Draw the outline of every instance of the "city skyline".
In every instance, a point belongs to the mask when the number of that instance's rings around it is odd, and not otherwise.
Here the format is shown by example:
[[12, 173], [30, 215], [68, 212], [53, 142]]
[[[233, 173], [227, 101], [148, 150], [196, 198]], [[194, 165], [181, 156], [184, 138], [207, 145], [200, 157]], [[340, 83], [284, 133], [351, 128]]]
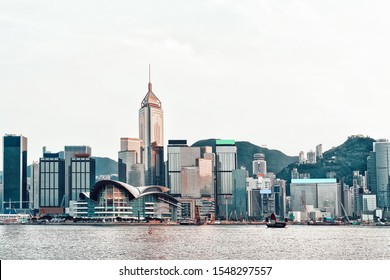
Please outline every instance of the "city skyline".
[[[17, 4], [4, 0], [0, 5], [0, 60], [0, 89], [2, 100], [0, 107], [0, 133], [22, 135], [28, 138], [28, 164], [39, 159], [43, 145], [53, 152], [61, 151], [67, 145], [87, 145], [92, 147], [92, 155], [117, 159], [121, 137], [138, 137], [138, 109], [148, 89], [148, 64], [152, 66], [151, 80], [154, 91], [164, 105], [164, 141], [166, 146], [169, 139], [187, 139], [190, 145], [198, 140], [211, 138], [232, 139], [251, 142], [259, 146], [266, 144], [268, 149], [277, 149], [288, 155], [298, 156], [299, 151], [313, 150], [321, 143], [325, 151], [344, 142], [349, 135], [362, 134], [375, 138], [390, 138], [389, 132], [384, 130], [386, 126], [386, 103], [381, 101], [389, 89], [387, 78], [389, 71], [389, 39], [383, 36], [390, 20], [386, 13], [389, 3], [361, 1], [330, 3], [255, 1], [226, 2], [214, 1], [198, 1], [185, 4], [173, 1], [166, 4], [150, 1], [135, 4], [123, 2], [107, 5], [100, 1], [93, 4], [81, 2], [76, 10], [72, 1], [54, 4], [49, 1]], [[168, 9], [175, 3], [175, 11]]]

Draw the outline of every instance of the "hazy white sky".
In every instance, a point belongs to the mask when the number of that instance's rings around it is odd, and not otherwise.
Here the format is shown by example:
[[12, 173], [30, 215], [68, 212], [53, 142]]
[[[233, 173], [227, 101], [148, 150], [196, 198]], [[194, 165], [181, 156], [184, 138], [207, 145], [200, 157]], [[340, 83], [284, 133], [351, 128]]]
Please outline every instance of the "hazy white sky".
[[189, 145], [200, 139], [221, 138], [244, 140], [292, 155], [298, 155], [300, 150], [307, 151], [322, 143], [325, 150], [342, 143], [352, 134], [368, 135], [374, 138], [390, 138], [388, 94], [390, 87], [390, 70], [389, 1], [278, 1], [274, 0], [206, 1], [30, 1], [0, 0], [0, 134], [22, 134], [28, 138], [29, 152], [28, 161], [39, 160], [42, 145], [54, 152], [62, 150], [65, 145], [91, 145], [93, 156], [106, 156], [116, 160], [120, 137], [138, 137], [138, 112], [141, 102], [147, 91], [148, 75], [148, 63], [152, 65], [153, 90], [162, 102], [165, 116], [165, 143], [170, 139], [188, 139]]

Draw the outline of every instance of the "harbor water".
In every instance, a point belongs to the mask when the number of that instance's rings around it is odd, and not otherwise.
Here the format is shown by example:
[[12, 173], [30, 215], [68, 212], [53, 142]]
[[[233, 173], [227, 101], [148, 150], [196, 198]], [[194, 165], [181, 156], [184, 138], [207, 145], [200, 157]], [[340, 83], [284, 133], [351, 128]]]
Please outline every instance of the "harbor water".
[[285, 228], [277, 229], [268, 228], [264, 225], [214, 225], [192, 226], [135, 226], [127, 225], [123, 226], [71, 225], [60, 225], [6, 225], [0, 226], [0, 259], [5, 260], [212, 260], [354, 260], [390, 260], [390, 227], [364, 226], [320, 226], [290, 225]]

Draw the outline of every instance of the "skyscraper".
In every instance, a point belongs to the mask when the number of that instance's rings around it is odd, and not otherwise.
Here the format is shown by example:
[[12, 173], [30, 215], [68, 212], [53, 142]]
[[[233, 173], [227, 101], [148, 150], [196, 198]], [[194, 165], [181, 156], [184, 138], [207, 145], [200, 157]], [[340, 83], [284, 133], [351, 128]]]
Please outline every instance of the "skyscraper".
[[95, 183], [95, 159], [91, 158], [89, 154], [77, 153], [71, 158], [70, 171], [70, 182], [69, 199], [76, 202], [79, 198], [80, 193], [85, 192], [90, 192], [92, 187]]
[[300, 151], [299, 154], [299, 163], [302, 164], [306, 162], [305, 155], [304, 151]]
[[75, 157], [76, 154], [86, 154], [91, 155], [91, 147], [87, 146], [65, 146], [65, 188], [64, 205], [61, 206], [69, 207], [69, 203], [71, 190], [71, 159]]
[[[167, 166], [168, 170], [167, 187], [171, 188], [170, 189], [170, 194], [174, 196], [183, 196], [183, 174], [186, 173], [185, 178], [189, 178], [189, 174], [191, 173], [191, 170], [186, 170], [186, 172], [183, 172], [183, 168], [188, 168], [197, 166], [197, 161], [201, 156], [201, 151], [200, 147], [188, 147], [186, 140], [168, 140], [168, 150], [167, 152], [168, 162]], [[184, 180], [185, 182], [189, 182], [188, 180]]]
[[142, 163], [142, 158], [143, 144], [142, 140], [134, 138], [126, 138], [122, 137], [121, 140], [121, 145], [120, 150], [118, 153], [118, 173], [119, 181], [121, 181], [137, 187], [144, 185], [144, 169], [144, 165], [140, 163]]
[[[370, 155], [367, 162], [368, 168], [368, 182], [370, 190], [376, 195], [377, 199], [377, 206], [385, 210], [389, 216], [390, 206], [390, 179], [389, 181], [390, 173], [390, 143], [387, 139], [382, 139], [377, 142], [373, 142], [373, 151]], [[370, 178], [370, 176], [375, 176], [375, 178]]]
[[152, 90], [152, 84], [150, 80], [150, 68], [149, 71], [149, 76], [148, 91], [141, 104], [141, 107], [139, 111], [139, 138], [144, 142], [143, 161], [145, 168], [145, 185], [160, 185], [164, 184], [164, 141], [163, 134], [164, 130], [163, 123], [163, 112], [161, 103]]
[[29, 206], [29, 197], [27, 187], [27, 138], [23, 136], [9, 135], [5, 135], [3, 139], [4, 140], [3, 153], [3, 165], [4, 169], [3, 174], [3, 208], [22, 209], [27, 209]]
[[[233, 194], [233, 170], [237, 169], [237, 148], [234, 140], [216, 140], [216, 207], [217, 205], [216, 214], [218, 216], [225, 216], [223, 209], [229, 209], [228, 205], [232, 203], [231, 198]], [[226, 220], [229, 217], [225, 217]]]
[[307, 152], [307, 162], [311, 164], [317, 163], [316, 162], [316, 154], [313, 150], [309, 150], [311, 151]]
[[230, 217], [239, 220], [246, 216], [247, 211], [246, 192], [246, 178], [248, 177], [248, 173], [246, 169], [236, 169], [232, 171], [233, 184], [232, 191], [232, 204], [230, 209], [228, 209]]
[[318, 144], [316, 147], [316, 151], [314, 152], [316, 152], [317, 160], [318, 161], [323, 158], [323, 151], [322, 144]]
[[39, 207], [39, 163], [34, 161], [30, 166], [30, 175], [28, 187], [29, 189], [29, 196], [30, 208], [33, 209], [38, 209]]
[[39, 162], [39, 207], [60, 207], [65, 193], [65, 160], [60, 157], [59, 153], [47, 153], [45, 152]]
[[265, 159], [265, 155], [261, 153], [257, 153], [255, 154], [254, 155], [254, 159], [252, 163], [253, 173], [253, 175], [258, 176], [262, 176], [262, 177], [266, 176], [267, 172], [267, 167]]

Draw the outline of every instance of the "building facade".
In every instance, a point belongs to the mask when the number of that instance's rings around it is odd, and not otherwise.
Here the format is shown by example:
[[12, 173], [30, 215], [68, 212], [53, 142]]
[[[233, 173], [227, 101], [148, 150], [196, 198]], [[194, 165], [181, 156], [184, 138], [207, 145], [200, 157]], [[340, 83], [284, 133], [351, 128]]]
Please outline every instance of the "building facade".
[[39, 207], [39, 195], [40, 197], [39, 190], [39, 162], [33, 162], [30, 166], [30, 177], [28, 182], [29, 195], [30, 209], [38, 209]]
[[164, 133], [164, 116], [161, 102], [153, 92], [152, 89], [152, 84], [149, 79], [148, 91], [141, 104], [141, 107], [139, 111], [139, 137], [142, 141], [144, 145], [143, 155], [142, 156], [145, 167], [145, 185], [159, 185], [164, 184]]
[[226, 210], [232, 202], [233, 188], [233, 170], [237, 169], [237, 148], [234, 140], [216, 140], [216, 162], [215, 166], [216, 184], [216, 216], [221, 218], [227, 219], [226, 214]]
[[39, 207], [61, 207], [65, 202], [65, 160], [60, 157], [59, 153], [44, 153], [42, 158], [40, 158], [39, 163]]
[[323, 158], [323, 149], [322, 144], [318, 144], [316, 147], [315, 154], [316, 152], [317, 161], [318, 161]]
[[252, 163], [253, 175], [258, 176], [266, 176], [267, 172], [267, 167], [265, 159], [265, 155], [260, 153], [256, 153], [255, 155], [254, 153], [254, 159]]
[[373, 143], [373, 151], [370, 155], [368, 159], [368, 178], [369, 188], [373, 194], [376, 194], [377, 204], [378, 207], [383, 209], [385, 215], [390, 215], [390, 153], [390, 141], [383, 139]]
[[232, 201], [230, 209], [228, 209], [229, 213], [229, 220], [240, 220], [244, 219], [247, 213], [247, 204], [246, 183], [246, 179], [248, 176], [248, 171], [245, 169], [236, 169], [232, 171], [233, 184], [232, 195]]
[[334, 178], [327, 178], [325, 179], [322, 178], [318, 179], [292, 179], [290, 184], [291, 202], [291, 211], [298, 211], [303, 212], [303, 215], [309, 216], [309, 208], [314, 208], [324, 212], [330, 212], [333, 218], [340, 216], [341, 212], [340, 210], [341, 194], [341, 187]]
[[69, 202], [71, 199], [71, 168], [71, 159], [75, 157], [76, 154], [86, 154], [90, 156], [91, 156], [91, 147], [83, 145], [79, 146], [65, 146], [64, 152], [65, 160], [65, 194], [64, 205], [65, 207], [69, 207]]
[[[193, 170], [197, 165], [197, 161], [201, 156], [201, 152], [200, 147], [188, 147], [186, 140], [169, 140], [167, 150], [167, 169], [167, 185], [170, 189], [170, 194], [173, 196], [186, 196], [185, 194], [183, 195], [183, 183], [187, 185], [184, 188], [186, 193], [190, 192], [189, 191], [189, 186], [186, 184], [190, 183], [191, 185], [190, 179], [195, 180], [194, 184], [198, 184], [198, 178], [189, 178], [191, 171], [191, 167], [193, 172], [195, 171]], [[185, 177], [183, 179], [183, 173], [185, 173]], [[183, 168], [188, 168], [184, 171]], [[195, 170], [196, 173], [199, 170]]]
[[167, 171], [167, 180], [166, 185], [170, 190], [170, 194], [178, 199], [182, 206], [179, 210], [179, 216], [183, 219], [187, 219], [199, 221], [209, 219], [213, 219], [215, 214], [214, 193], [213, 158], [212, 147], [188, 147], [186, 140], [169, 140], [168, 142], [166, 167]]
[[246, 178], [247, 184], [247, 194], [248, 212], [248, 216], [257, 219], [263, 219], [268, 216], [273, 212], [275, 212], [275, 199], [274, 194], [272, 188], [272, 182], [271, 178], [263, 177], [262, 176], [255, 178]]
[[80, 193], [86, 192], [90, 192], [92, 187], [95, 183], [95, 159], [91, 158], [88, 154], [75, 154], [70, 160], [70, 182], [69, 199], [76, 202], [79, 198]]
[[180, 206], [178, 201], [167, 193], [169, 189], [162, 186], [153, 186], [135, 187], [122, 182], [110, 180], [103, 180], [96, 183], [92, 188], [91, 192], [80, 193], [80, 197], [81, 201], [74, 203], [73, 212], [75, 217], [83, 216], [87, 216], [91, 218], [95, 218], [109, 220], [126, 220], [143, 221], [149, 219], [156, 219], [172, 221], [177, 221], [177, 208]]
[[9, 135], [5, 135], [3, 139], [3, 204], [3, 208], [18, 209], [29, 209], [29, 196], [27, 186], [27, 138], [23, 136]]
[[308, 153], [307, 151], [307, 163], [311, 164], [315, 164], [317, 159], [316, 156], [316, 152], [312, 150], [311, 149]]
[[[143, 144], [142, 140], [135, 138], [121, 138], [120, 150], [118, 153], [118, 173], [119, 181], [127, 183], [134, 186], [143, 186], [145, 181], [144, 176], [144, 168], [142, 156], [143, 154]], [[142, 167], [143, 171], [139, 169]]]

